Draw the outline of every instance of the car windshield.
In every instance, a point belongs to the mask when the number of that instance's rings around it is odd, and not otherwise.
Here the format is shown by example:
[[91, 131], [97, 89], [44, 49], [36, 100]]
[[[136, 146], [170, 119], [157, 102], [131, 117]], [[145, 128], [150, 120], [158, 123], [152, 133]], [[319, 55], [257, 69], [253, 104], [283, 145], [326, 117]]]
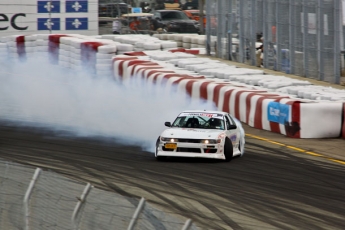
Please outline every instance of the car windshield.
[[161, 18], [163, 21], [174, 20], [190, 20], [186, 14], [182, 12], [178, 11], [164, 11], [162, 12], [161, 13]]
[[224, 130], [224, 117], [222, 114], [212, 113], [181, 113], [175, 120], [172, 125], [172, 127], [189, 128], [210, 129], [215, 129]]

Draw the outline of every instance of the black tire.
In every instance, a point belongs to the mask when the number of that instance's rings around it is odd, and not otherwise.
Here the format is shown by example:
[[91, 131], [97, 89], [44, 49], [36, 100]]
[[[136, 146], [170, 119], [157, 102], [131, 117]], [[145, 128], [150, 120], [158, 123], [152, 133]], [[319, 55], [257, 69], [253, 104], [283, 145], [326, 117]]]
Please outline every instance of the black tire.
[[243, 155], [241, 147], [241, 141], [239, 141], [239, 151], [241, 152], [240, 157], [243, 157]]
[[233, 147], [232, 143], [228, 137], [226, 137], [225, 142], [224, 149], [225, 161], [228, 162], [232, 160], [233, 156]]
[[165, 161], [166, 160], [166, 156], [159, 156], [155, 158], [157, 159], [155, 160], [160, 161]]
[[159, 136], [156, 142], [155, 155], [156, 160], [158, 161], [162, 161], [166, 160], [166, 157], [164, 156], [157, 156], [158, 147], [160, 140], [159, 141], [160, 137]]

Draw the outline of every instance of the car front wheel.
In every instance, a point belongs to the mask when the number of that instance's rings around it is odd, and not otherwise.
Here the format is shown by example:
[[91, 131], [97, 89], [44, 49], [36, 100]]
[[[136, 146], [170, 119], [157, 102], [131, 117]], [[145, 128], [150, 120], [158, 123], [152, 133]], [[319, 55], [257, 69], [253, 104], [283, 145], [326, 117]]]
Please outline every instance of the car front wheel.
[[233, 156], [233, 147], [232, 143], [229, 138], [226, 138], [225, 140], [224, 149], [225, 161], [228, 162], [232, 160]]
[[159, 161], [163, 161], [167, 158], [164, 156], [157, 156], [158, 152], [159, 142], [160, 142], [160, 138], [159, 136], [156, 142], [155, 155], [156, 160]]

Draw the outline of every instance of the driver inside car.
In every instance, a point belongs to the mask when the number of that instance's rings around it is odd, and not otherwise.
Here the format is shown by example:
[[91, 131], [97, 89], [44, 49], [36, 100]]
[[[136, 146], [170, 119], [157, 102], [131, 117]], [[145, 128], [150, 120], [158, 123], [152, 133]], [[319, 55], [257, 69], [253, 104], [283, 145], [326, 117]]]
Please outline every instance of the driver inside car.
[[220, 119], [216, 119], [212, 118], [209, 122], [210, 128], [219, 129], [224, 129], [222, 121]]

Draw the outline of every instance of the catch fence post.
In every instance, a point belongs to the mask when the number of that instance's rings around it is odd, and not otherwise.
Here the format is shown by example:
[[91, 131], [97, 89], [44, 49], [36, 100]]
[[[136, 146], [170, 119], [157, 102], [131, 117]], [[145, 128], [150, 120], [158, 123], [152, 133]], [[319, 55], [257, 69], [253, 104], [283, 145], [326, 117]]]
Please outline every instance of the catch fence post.
[[324, 14], [323, 9], [324, 5], [323, 4], [323, 0], [318, 0], [317, 13], [317, 27], [318, 25], [316, 32], [317, 37], [318, 55], [317, 53], [318, 61], [318, 80], [323, 81], [324, 79], [324, 33]]
[[296, 21], [296, 13], [295, 0], [289, 0], [289, 58], [290, 70], [290, 74], [295, 74], [295, 45], [296, 47], [295, 40], [295, 34], [296, 29], [295, 25]]
[[133, 216], [127, 229], [128, 230], [133, 230], [136, 222], [143, 208], [145, 203], [145, 199], [142, 197]]
[[24, 202], [24, 215], [25, 219], [24, 220], [25, 226], [25, 230], [29, 230], [30, 229], [29, 224], [29, 202], [32, 192], [33, 189], [40, 174], [42, 170], [40, 168], [36, 168], [35, 172], [32, 179], [31, 180], [28, 188], [25, 194], [23, 204]]
[[92, 188], [91, 184], [89, 183], [87, 183], [86, 187], [85, 187], [83, 192], [80, 198], [78, 198], [78, 202], [73, 212], [72, 217], [72, 223], [75, 229], [79, 229], [78, 228], [79, 223], [76, 223], [76, 219], [79, 212], [82, 207], [82, 206], [85, 202], [88, 195]]
[[340, 52], [342, 48], [341, 43], [342, 45], [343, 38], [342, 27], [343, 29], [342, 22], [342, 12], [340, 11], [342, 8], [342, 1], [334, 1], [334, 51], [334, 58], [333, 56], [334, 62], [334, 76], [333, 83], [338, 84], [340, 84], [340, 71], [341, 65], [340, 67], [341, 59], [340, 61], [341, 56], [341, 52]]
[[191, 227], [192, 223], [192, 220], [191, 219], [187, 219], [182, 229], [183, 230], [187, 230]]

